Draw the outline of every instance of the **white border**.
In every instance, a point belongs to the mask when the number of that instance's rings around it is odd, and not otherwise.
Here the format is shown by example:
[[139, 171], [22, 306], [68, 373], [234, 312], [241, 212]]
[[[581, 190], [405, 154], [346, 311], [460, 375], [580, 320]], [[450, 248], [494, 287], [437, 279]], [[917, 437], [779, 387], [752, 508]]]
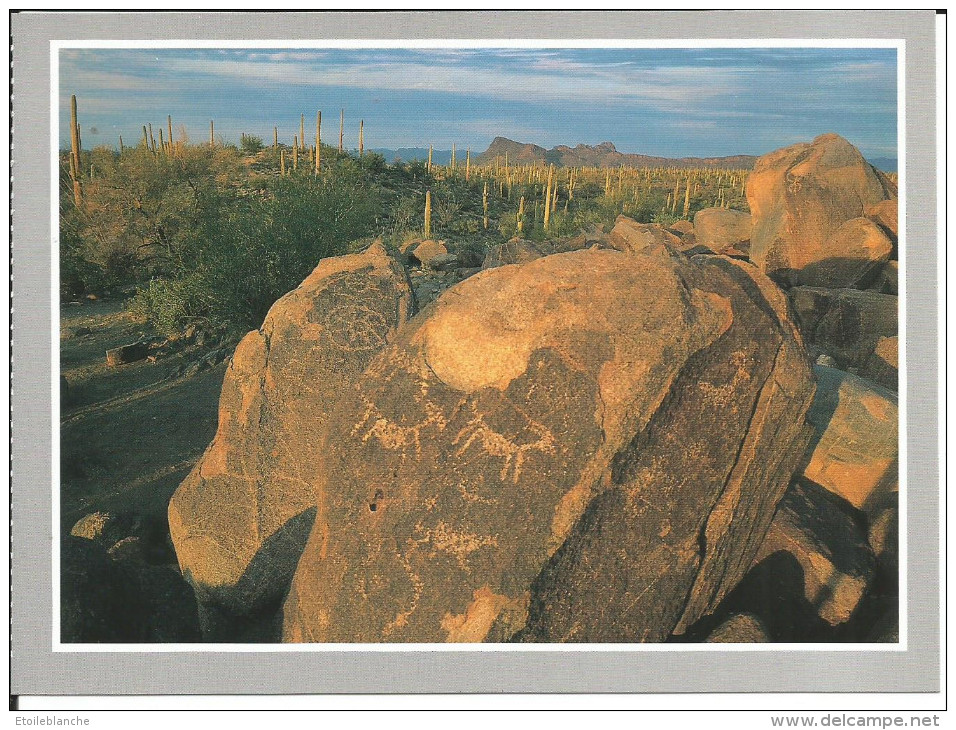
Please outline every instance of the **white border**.
[[[321, 41], [255, 40], [216, 41], [208, 40], [50, 40], [51, 229], [52, 233], [51, 265], [52, 357], [52, 515], [52, 619], [52, 652], [61, 653], [141, 652], [145, 653], [196, 652], [403, 652], [478, 652], [491, 651], [518, 652], [716, 652], [855, 651], [906, 652], [908, 643], [907, 601], [906, 416], [905, 257], [905, 39], [846, 39], [577, 39], [338, 39]], [[846, 643], [688, 644], [591, 643], [587, 644], [359, 643], [251, 644], [64, 644], [60, 642], [60, 526], [59, 271], [59, 52], [64, 49], [129, 49], [166, 48], [172, 49], [251, 48], [365, 49], [518, 48], [605, 49], [652, 48], [656, 49], [739, 48], [895, 48], [897, 52], [897, 140], [899, 219], [904, 222], [899, 231], [899, 296], [898, 303], [899, 337], [903, 345], [899, 357], [899, 449], [899, 578], [899, 644]]]

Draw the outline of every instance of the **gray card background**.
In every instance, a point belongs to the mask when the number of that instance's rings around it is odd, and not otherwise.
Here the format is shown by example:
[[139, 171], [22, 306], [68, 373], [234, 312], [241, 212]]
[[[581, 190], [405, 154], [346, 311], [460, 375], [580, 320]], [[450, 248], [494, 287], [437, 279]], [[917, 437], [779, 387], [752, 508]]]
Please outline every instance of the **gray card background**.
[[[12, 16], [14, 117], [13, 172], [13, 296], [12, 661], [12, 694], [244, 694], [427, 692], [936, 692], [940, 684], [939, 499], [937, 310], [935, 28], [934, 11], [816, 12], [713, 11], [709, 12], [386, 13], [352, 14], [156, 13], [19, 13]], [[908, 650], [776, 651], [577, 651], [269, 652], [76, 652], [52, 652], [51, 438], [53, 433], [51, 353], [50, 106], [50, 40], [111, 39], [201, 39], [317, 39], [508, 38], [649, 39], [740, 38], [905, 38], [906, 148], [906, 250], [908, 398]]]

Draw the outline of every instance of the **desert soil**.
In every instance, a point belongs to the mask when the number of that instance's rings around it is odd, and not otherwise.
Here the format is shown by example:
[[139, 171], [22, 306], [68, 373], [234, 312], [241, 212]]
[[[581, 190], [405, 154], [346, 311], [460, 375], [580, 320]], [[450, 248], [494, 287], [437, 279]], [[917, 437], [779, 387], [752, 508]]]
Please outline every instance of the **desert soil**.
[[175, 373], [199, 359], [208, 349], [195, 344], [184, 345], [151, 362], [144, 360], [111, 368], [106, 365], [105, 350], [157, 335], [148, 324], [125, 311], [122, 302], [98, 300], [60, 306], [60, 367], [69, 385], [69, 395], [60, 406], [61, 495], [61, 535], [67, 534], [78, 519], [92, 512], [133, 513], [159, 525], [165, 523], [168, 500], [215, 435], [218, 399], [226, 366], [224, 362], [186, 378]]

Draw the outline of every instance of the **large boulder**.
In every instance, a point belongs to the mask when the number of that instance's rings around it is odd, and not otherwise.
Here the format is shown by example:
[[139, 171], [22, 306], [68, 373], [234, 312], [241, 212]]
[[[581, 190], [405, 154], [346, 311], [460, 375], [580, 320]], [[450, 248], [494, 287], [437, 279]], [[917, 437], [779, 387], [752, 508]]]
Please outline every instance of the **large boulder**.
[[697, 244], [704, 246], [715, 252], [721, 254], [728, 250], [737, 253], [747, 250], [751, 236], [752, 222], [751, 215], [740, 211], [721, 208], [708, 208], [697, 212], [694, 218], [693, 230]]
[[797, 287], [789, 291], [789, 297], [795, 312], [799, 328], [807, 344], [815, 346], [836, 359], [842, 368], [863, 369], [882, 338], [896, 337], [898, 333], [898, 297], [867, 290], [842, 289], [836, 290], [814, 287]]
[[216, 438], [174, 495], [168, 509], [170, 530], [180, 567], [193, 586], [202, 605], [238, 615], [249, 614], [282, 598], [313, 523], [316, 507], [313, 483], [320, 468], [330, 407], [357, 380], [373, 357], [393, 339], [396, 329], [414, 312], [414, 301], [406, 272], [377, 241], [364, 253], [323, 260], [299, 287], [274, 303], [260, 330], [248, 333], [238, 345], [223, 382]]
[[749, 567], [811, 434], [803, 419], [814, 392], [809, 366], [779, 290], [751, 266], [716, 257], [683, 258], [662, 248], [647, 256], [591, 248], [484, 271], [453, 287], [400, 333], [335, 407], [324, 449], [311, 459], [320, 512], [283, 608], [285, 642], [663, 641], [713, 609]]
[[856, 235], [835, 236], [840, 227], [849, 220], [860, 218], [883, 200], [896, 197], [896, 187], [887, 177], [868, 164], [856, 148], [838, 135], [827, 134], [816, 138], [812, 143], [799, 144], [778, 150], [758, 159], [747, 180], [746, 191], [753, 220], [750, 253], [751, 260], [774, 279], [789, 286], [798, 285], [839, 287], [853, 287], [860, 279], [861, 270], [873, 265], [874, 259], [885, 260], [882, 245], [874, 248], [861, 245]]

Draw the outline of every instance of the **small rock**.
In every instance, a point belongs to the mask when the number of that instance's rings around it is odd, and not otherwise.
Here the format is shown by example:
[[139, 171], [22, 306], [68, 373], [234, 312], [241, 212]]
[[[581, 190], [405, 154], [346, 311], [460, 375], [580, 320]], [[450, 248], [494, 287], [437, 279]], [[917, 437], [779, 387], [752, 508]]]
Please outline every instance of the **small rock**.
[[667, 227], [667, 230], [675, 235], [682, 236], [686, 234], [693, 234], [695, 229], [693, 223], [687, 220], [679, 220]]
[[114, 367], [145, 359], [149, 351], [148, 344], [142, 341], [110, 349], [106, 351], [106, 363], [108, 367]]
[[826, 367], [834, 368], [838, 368], [838, 364], [836, 360], [831, 356], [824, 353], [816, 357], [815, 364]]
[[434, 258], [440, 256], [449, 254], [448, 249], [443, 242], [432, 240], [424, 240], [411, 251], [411, 255], [424, 266], [429, 266]]
[[635, 253], [640, 253], [653, 246], [676, 247], [680, 244], [680, 238], [665, 230], [660, 224], [642, 224], [624, 216], [618, 216], [614, 227], [607, 238], [611, 247], [622, 252]]
[[98, 297], [94, 294], [87, 294], [86, 299], [92, 302], [98, 301]]
[[129, 536], [118, 541], [111, 546], [107, 552], [111, 559], [122, 561], [141, 561], [143, 558], [143, 552], [140, 538], [137, 536]]
[[749, 613], [739, 613], [731, 616], [722, 623], [705, 639], [705, 643], [766, 643], [771, 641], [768, 629], [758, 617]]
[[441, 272], [450, 271], [459, 267], [459, 259], [456, 254], [447, 253], [432, 256], [427, 265], [432, 270]]
[[70, 535], [90, 540], [96, 540], [102, 536], [104, 529], [111, 518], [110, 514], [106, 512], [94, 512], [83, 517], [75, 523], [71, 530]]
[[464, 280], [480, 272], [483, 269], [480, 267], [471, 267], [469, 268], [460, 268], [455, 271], [456, 277], [458, 281]]

